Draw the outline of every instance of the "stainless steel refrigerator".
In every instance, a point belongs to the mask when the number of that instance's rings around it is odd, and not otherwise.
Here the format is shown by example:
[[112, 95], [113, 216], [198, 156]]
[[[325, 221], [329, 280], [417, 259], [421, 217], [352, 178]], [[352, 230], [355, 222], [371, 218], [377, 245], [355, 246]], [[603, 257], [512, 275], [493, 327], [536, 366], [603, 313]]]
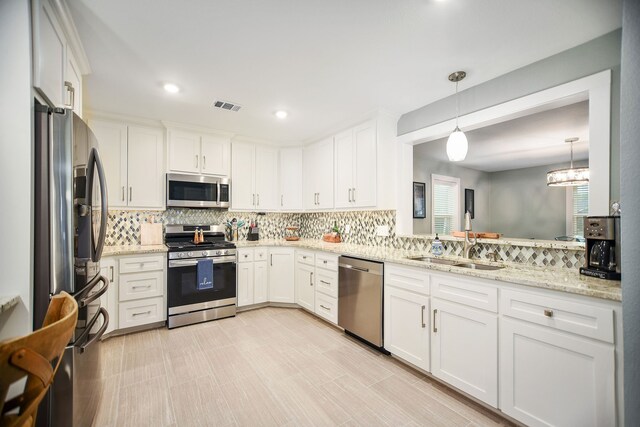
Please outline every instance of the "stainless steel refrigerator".
[[63, 360], [48, 394], [38, 410], [37, 426], [91, 426], [94, 419], [102, 391], [99, 341], [110, 320], [106, 309], [100, 306], [100, 297], [104, 295], [109, 285], [108, 279], [100, 275], [100, 259], [106, 235], [107, 215], [107, 192], [105, 176], [97, 148], [96, 138], [88, 127], [71, 109], [52, 109], [36, 102], [34, 116], [35, 133], [34, 162], [34, 329], [41, 327], [51, 296], [64, 290], [75, 297], [79, 308], [78, 322], [72, 340], [65, 350]]

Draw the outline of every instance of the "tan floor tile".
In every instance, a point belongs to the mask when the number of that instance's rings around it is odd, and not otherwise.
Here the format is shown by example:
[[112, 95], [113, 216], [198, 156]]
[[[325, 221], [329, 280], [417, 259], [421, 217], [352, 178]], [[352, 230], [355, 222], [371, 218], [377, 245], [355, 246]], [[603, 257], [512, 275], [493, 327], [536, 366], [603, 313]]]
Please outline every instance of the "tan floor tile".
[[339, 425], [349, 420], [350, 416], [341, 406], [328, 398], [305, 377], [299, 373], [279, 380], [275, 380], [267, 384], [268, 388], [285, 409], [289, 416], [294, 420], [296, 425], [312, 425], [316, 426]]
[[230, 426], [237, 425], [224, 397], [225, 393], [215, 382], [213, 378], [206, 376], [170, 388], [170, 394], [178, 426]]
[[139, 382], [148, 380], [152, 378], [159, 377], [166, 378], [166, 373], [164, 365], [163, 354], [161, 349], [157, 348], [152, 351], [145, 349], [128, 352], [124, 354], [123, 368], [121, 376], [121, 387], [125, 387]]
[[285, 424], [291, 420], [289, 416], [285, 410], [260, 379], [257, 375], [254, 375], [237, 380], [227, 384], [223, 387], [226, 400], [233, 414], [236, 421], [239, 426], [277, 426]]
[[208, 322], [210, 326], [196, 329], [193, 331], [196, 341], [201, 349], [205, 351], [215, 349], [226, 346], [231, 345], [228, 336], [224, 331], [220, 325], [214, 322]]
[[153, 350], [161, 347], [158, 329], [156, 329], [146, 331], [129, 334], [124, 336], [124, 353], [141, 350]]
[[120, 375], [105, 378], [102, 385], [102, 395], [94, 422], [94, 426], [99, 427], [109, 427], [114, 426], [117, 419], [119, 402]]
[[190, 351], [176, 351], [164, 352], [164, 363], [168, 382], [171, 387], [181, 383], [193, 381], [193, 380], [210, 374], [210, 369], [205, 351], [197, 350]]
[[396, 376], [391, 376], [373, 385], [370, 388], [389, 401], [402, 408], [410, 415], [415, 422], [420, 424], [427, 423], [436, 426], [465, 426], [471, 421], [412, 385], [407, 383]]
[[369, 386], [381, 380], [389, 377], [393, 375], [390, 371], [386, 369], [375, 360], [360, 352], [356, 349], [343, 347], [322, 353], [328, 358], [348, 372], [350, 376], [359, 381], [365, 386]]
[[158, 377], [138, 383], [128, 387], [121, 388], [119, 397], [118, 426], [167, 426], [176, 422], [166, 380], [162, 377]]
[[102, 377], [106, 378], [111, 376], [118, 375], [122, 372], [123, 366], [123, 360], [125, 337], [121, 336], [119, 337], [114, 337], [106, 339], [100, 343], [101, 373]]
[[204, 352], [211, 373], [215, 379], [218, 385], [223, 386], [231, 382], [244, 378], [257, 375], [255, 370], [236, 346], [232, 345], [211, 350]]

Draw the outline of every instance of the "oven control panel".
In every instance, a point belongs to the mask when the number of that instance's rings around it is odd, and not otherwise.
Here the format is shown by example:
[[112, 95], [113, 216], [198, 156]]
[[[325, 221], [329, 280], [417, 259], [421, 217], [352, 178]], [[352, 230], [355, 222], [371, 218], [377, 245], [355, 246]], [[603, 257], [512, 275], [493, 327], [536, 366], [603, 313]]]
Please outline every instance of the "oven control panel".
[[168, 260], [182, 259], [197, 258], [207, 257], [230, 256], [235, 256], [236, 252], [236, 249], [214, 249], [212, 250], [198, 250], [186, 251], [168, 252]]

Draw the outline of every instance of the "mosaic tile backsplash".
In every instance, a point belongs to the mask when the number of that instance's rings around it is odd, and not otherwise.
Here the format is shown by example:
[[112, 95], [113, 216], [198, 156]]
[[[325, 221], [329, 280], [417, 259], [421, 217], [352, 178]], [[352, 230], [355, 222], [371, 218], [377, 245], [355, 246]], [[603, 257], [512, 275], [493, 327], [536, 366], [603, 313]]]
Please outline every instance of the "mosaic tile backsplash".
[[[320, 239], [335, 223], [343, 232], [348, 225], [351, 229], [343, 234], [343, 241], [347, 243], [388, 247], [429, 253], [431, 246], [431, 238], [396, 236], [395, 229], [395, 210], [373, 211], [322, 212], [304, 213], [267, 213], [261, 216], [255, 213], [231, 212], [222, 210], [188, 209], [169, 209], [165, 211], [109, 211], [106, 245], [140, 245], [140, 224], [145, 223], [180, 224], [221, 224], [236, 218], [244, 221], [247, 225], [239, 230], [239, 240], [245, 240], [248, 230], [248, 224], [252, 221], [257, 221], [260, 229], [260, 237], [264, 239], [279, 239], [284, 237], [284, 231], [286, 226], [299, 226], [302, 238]], [[562, 249], [512, 244], [477, 243], [474, 256], [483, 259], [493, 252], [497, 252], [498, 260], [541, 267], [570, 268], [578, 268], [584, 264], [584, 251], [580, 249]], [[462, 256], [463, 250], [463, 241], [448, 240], [443, 242], [445, 246], [445, 255]], [[378, 225], [387, 225], [389, 229], [389, 237], [376, 236], [376, 230]]]

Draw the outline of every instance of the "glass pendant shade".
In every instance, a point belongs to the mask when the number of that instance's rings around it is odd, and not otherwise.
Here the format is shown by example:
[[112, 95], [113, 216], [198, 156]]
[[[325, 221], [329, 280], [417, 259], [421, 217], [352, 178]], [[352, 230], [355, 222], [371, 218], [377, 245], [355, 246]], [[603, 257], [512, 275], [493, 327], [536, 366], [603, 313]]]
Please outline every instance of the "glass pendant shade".
[[547, 174], [547, 186], [575, 186], [584, 185], [589, 183], [589, 168], [583, 167], [579, 168], [569, 168], [550, 171]]
[[453, 162], [460, 161], [464, 160], [466, 156], [468, 149], [468, 142], [465, 134], [457, 127], [456, 127], [449, 137], [447, 143], [446, 148], [448, 159]]

